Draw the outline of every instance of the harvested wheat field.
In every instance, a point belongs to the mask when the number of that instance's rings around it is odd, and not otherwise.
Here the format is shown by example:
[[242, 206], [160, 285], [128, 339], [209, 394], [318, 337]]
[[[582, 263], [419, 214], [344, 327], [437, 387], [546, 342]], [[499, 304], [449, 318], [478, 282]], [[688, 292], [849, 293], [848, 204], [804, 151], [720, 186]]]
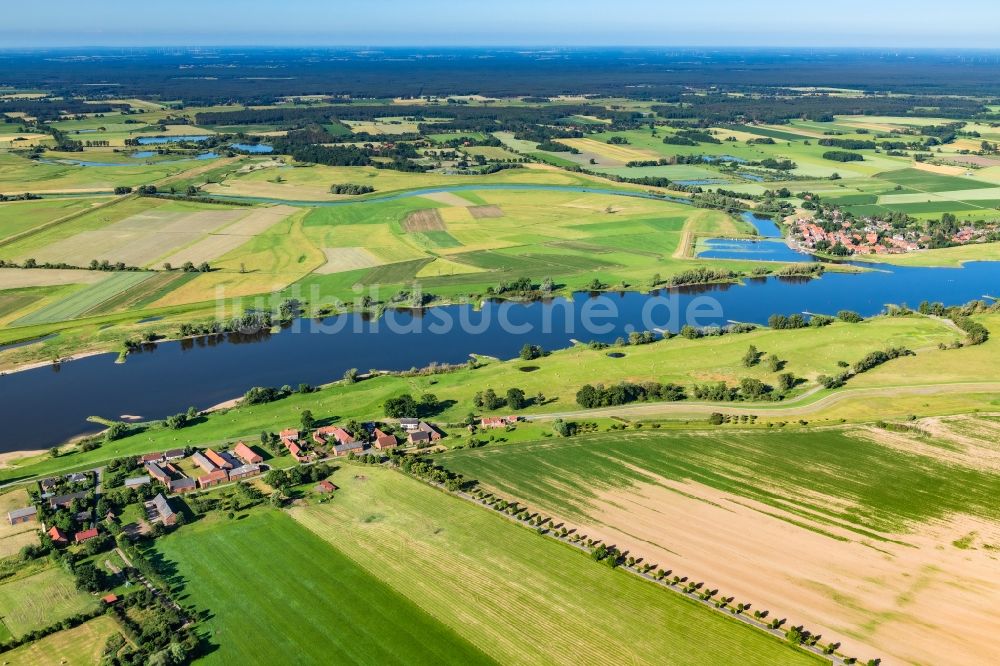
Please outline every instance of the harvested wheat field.
[[403, 228], [408, 232], [439, 231], [447, 230], [438, 209], [426, 209], [416, 211], [409, 213], [403, 222]]
[[324, 248], [324, 252], [327, 262], [313, 272], [317, 274], [330, 274], [377, 266], [384, 263], [364, 247], [342, 247], [340, 248]]
[[232, 223], [248, 214], [246, 210], [217, 210], [188, 212], [184, 211], [154, 209], [146, 212], [131, 216], [121, 221], [99, 229], [84, 231], [36, 250], [32, 254], [39, 262], [64, 263], [85, 267], [91, 260], [107, 260], [113, 263], [122, 262], [131, 266], [145, 266], [176, 249], [192, 244], [206, 234]]
[[840, 641], [846, 654], [866, 659], [881, 656], [887, 663], [938, 664], [988, 663], [995, 653], [996, 609], [1000, 602], [1000, 507], [997, 503], [1000, 417], [978, 416], [918, 420], [902, 428], [807, 429], [799, 433], [743, 430], [617, 433], [445, 453], [439, 460], [445, 467], [564, 521], [583, 532], [730, 596], [823, 635], [825, 641]]
[[493, 218], [499, 218], [504, 217], [504, 213], [500, 206], [494, 205], [482, 205], [478, 206], [472, 206], [468, 207], [468, 210], [474, 218], [478, 219]]
[[94, 284], [108, 278], [108, 273], [95, 271], [66, 269], [34, 269], [0, 268], [0, 284], [5, 289], [13, 289], [29, 287], [58, 286], [72, 284]]
[[256, 236], [265, 232], [297, 211], [297, 209], [287, 206], [278, 206], [270, 208], [254, 209], [249, 215], [239, 218], [234, 222], [198, 240], [191, 245], [178, 250], [162, 260], [173, 265], [181, 265], [187, 261], [197, 264], [219, 258], [249, 241]]

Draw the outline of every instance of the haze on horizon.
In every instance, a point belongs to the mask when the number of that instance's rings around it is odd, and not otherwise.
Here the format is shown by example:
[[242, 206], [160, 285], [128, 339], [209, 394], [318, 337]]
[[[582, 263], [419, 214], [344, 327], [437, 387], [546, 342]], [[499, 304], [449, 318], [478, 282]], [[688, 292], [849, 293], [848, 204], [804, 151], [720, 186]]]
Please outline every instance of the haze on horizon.
[[965, 48], [996, 49], [995, 27], [1000, 24], [1000, 4], [989, 0], [956, 0], [946, 4], [924, 0], [842, 0], [832, 3], [790, 2], [786, 0], [719, 0], [694, 6], [654, 0], [636, 0], [619, 6], [595, 0], [505, 0], [494, 4], [436, 0], [369, 0], [363, 4], [321, 0], [178, 0], [165, 4], [123, 3], [119, 0], [51, 0], [45, 4], [44, 18], [37, 12], [11, 13], [0, 29], [0, 44], [8, 48], [83, 46], [649, 46]]

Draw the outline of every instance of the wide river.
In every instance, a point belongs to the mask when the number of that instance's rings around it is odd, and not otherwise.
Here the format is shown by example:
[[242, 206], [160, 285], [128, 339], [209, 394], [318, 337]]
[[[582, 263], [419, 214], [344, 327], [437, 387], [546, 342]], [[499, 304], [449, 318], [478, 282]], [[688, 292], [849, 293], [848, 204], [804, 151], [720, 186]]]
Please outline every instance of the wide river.
[[[634, 330], [678, 330], [683, 324], [720, 325], [733, 321], [764, 323], [773, 313], [833, 313], [847, 308], [868, 316], [878, 313], [888, 304], [917, 304], [923, 300], [957, 304], [997, 293], [1000, 262], [974, 262], [962, 268], [913, 268], [885, 267], [861, 274], [828, 273], [819, 279], [760, 278], [734, 284], [672, 290], [655, 293], [575, 294], [572, 298], [522, 304], [492, 302], [435, 307], [424, 311], [392, 310], [376, 321], [355, 313], [316, 320], [297, 320], [293, 326], [276, 333], [222, 335], [182, 341], [164, 342], [130, 355], [124, 364], [115, 363], [116, 354], [102, 354], [58, 365], [0, 376], [0, 417], [4, 426], [0, 452], [42, 449], [100, 428], [86, 421], [87, 416], [161, 418], [193, 406], [203, 408], [237, 397], [253, 386], [319, 384], [340, 378], [348, 368], [398, 370], [425, 366], [433, 362], [462, 363], [473, 353], [512, 359], [524, 343], [540, 344], [547, 349], [565, 348], [577, 341], [611, 341]], [[752, 258], [756, 246], [768, 254], [779, 241], [769, 240], [728, 247], [742, 258]], [[749, 219], [763, 235], [774, 236], [766, 220]]]

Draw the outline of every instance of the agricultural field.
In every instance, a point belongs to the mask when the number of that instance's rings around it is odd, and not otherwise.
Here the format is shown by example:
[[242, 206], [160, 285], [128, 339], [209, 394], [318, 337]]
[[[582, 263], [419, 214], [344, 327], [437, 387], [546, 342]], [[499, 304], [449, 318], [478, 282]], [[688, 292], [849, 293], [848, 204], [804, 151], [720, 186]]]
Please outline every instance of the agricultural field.
[[26, 491], [22, 488], [9, 491], [0, 495], [0, 549], [0, 558], [5, 558], [16, 554], [25, 546], [39, 543], [38, 531], [41, 525], [36, 520], [11, 526], [7, 519], [7, 515], [10, 511], [30, 506], [30, 499]]
[[[638, 663], [667, 662], [685, 665], [738, 657], [742, 663], [813, 663], [815, 658], [686, 599], [624, 573], [598, 566], [586, 555], [544, 539], [485, 510], [446, 495], [398, 473], [374, 468], [364, 468], [339, 475], [340, 490], [334, 502], [293, 508], [290, 514], [302, 525], [343, 552], [350, 560], [499, 663], [594, 663], [627, 660]], [[640, 618], [658, 630], [638, 633], [630, 630]]]
[[2, 631], [5, 635], [19, 636], [37, 629], [42, 629], [73, 615], [90, 610], [98, 601], [94, 597], [75, 588], [73, 577], [55, 564], [39, 570], [32, 568], [0, 583], [0, 618], [3, 624]]
[[4, 653], [3, 660], [12, 666], [92, 666], [100, 661], [106, 643], [109, 638], [120, 631], [116, 621], [108, 616], [100, 616], [74, 628], [60, 631], [39, 640]]
[[[450, 628], [339, 551], [336, 544], [328, 544], [281, 512], [270, 510], [242, 516], [229, 522], [216, 515], [156, 543], [157, 566], [174, 571], [175, 591], [194, 612], [208, 612], [209, 618], [199, 626], [209, 647], [200, 664], [261, 664], [281, 662], [293, 653], [299, 663], [426, 663], [487, 664], [492, 660]], [[274, 566], [277, 561], [296, 562], [296, 566]], [[256, 640], [247, 640], [248, 622]], [[386, 632], [386, 620], [391, 617], [392, 631]]]
[[558, 517], [584, 532], [714, 587], [843, 643], [849, 654], [877, 654], [888, 660], [912, 663], [969, 663], [984, 660], [992, 650], [987, 626], [1000, 591], [993, 576], [1000, 539], [1000, 514], [991, 498], [997, 493], [997, 421], [982, 416], [920, 419], [911, 424], [912, 431], [898, 433], [873, 427], [776, 431], [725, 425], [714, 430], [667, 430], [589, 435], [448, 452], [435, 458], [448, 469], [476, 479], [504, 496]]

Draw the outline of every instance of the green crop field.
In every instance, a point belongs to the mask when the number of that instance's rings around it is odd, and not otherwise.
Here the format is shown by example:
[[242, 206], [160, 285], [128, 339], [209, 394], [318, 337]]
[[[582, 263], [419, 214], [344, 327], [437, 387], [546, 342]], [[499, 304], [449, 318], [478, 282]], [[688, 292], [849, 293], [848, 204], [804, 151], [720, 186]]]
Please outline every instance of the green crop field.
[[52, 304], [35, 311], [16, 321], [13, 325], [26, 325], [61, 321], [74, 318], [99, 307], [106, 302], [119, 296], [131, 288], [136, 287], [155, 274], [146, 272], [115, 272], [96, 284], [87, 286]]
[[211, 649], [199, 664], [272, 664], [286, 661], [290, 654], [300, 664], [442, 663], [455, 664], [484, 664], [492, 661], [454, 631], [379, 580], [379, 576], [359, 565], [284, 514], [276, 511], [260, 511], [229, 521], [214, 516], [156, 543], [156, 565], [175, 572], [175, 591], [194, 612], [207, 611], [209, 616], [199, 627]]
[[0, 583], [0, 617], [6, 630], [12, 635], [17, 637], [34, 630], [50, 626], [68, 617], [91, 609], [98, 601], [87, 593], [76, 590], [72, 576], [55, 565], [36, 572], [30, 571], [26, 574]]
[[[652, 584], [599, 565], [584, 554], [542, 538], [483, 509], [461, 501], [391, 471], [367, 469], [362, 473], [337, 479], [342, 488], [332, 503], [292, 509], [293, 518], [330, 543], [361, 567], [500, 663], [648, 663], [697, 664], [739, 661], [744, 664], [811, 663], [817, 660], [749, 627]], [[653, 631], [633, 631], [637, 625], [657, 628]]]

